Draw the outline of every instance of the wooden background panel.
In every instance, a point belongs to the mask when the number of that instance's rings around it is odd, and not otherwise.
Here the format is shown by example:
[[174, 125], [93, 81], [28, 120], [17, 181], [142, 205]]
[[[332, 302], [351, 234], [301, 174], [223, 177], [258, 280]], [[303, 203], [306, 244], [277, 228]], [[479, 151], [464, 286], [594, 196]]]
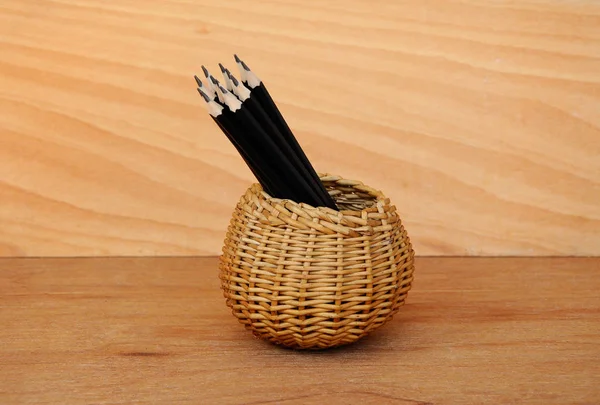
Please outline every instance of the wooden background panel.
[[192, 0], [108, 1], [102, 0], [0, 1], [0, 256], [158, 255], [218, 254], [231, 210], [253, 177], [204, 111], [191, 77], [205, 63], [214, 71], [219, 60], [233, 67], [231, 55], [236, 51], [263, 77], [317, 169], [361, 180], [383, 191], [395, 200], [419, 255], [600, 255], [600, 4], [592, 1], [370, 1], [354, 0], [319, 2], [269, 0], [260, 2]]

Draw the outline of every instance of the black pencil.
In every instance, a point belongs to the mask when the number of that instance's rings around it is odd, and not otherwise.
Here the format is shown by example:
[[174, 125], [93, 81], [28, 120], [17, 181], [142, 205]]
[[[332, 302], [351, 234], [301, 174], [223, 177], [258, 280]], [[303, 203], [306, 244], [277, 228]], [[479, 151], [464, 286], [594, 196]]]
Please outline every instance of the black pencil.
[[259, 123], [282, 151], [290, 160], [292, 164], [298, 171], [307, 183], [313, 190], [316, 197], [321, 205], [327, 205], [327, 200], [322, 195], [318, 187], [315, 187], [314, 181], [309, 172], [276, 126], [260, 104], [256, 99], [256, 97], [252, 97], [251, 92], [242, 85], [239, 82], [235, 77], [228, 72], [231, 81], [233, 85], [234, 93], [238, 93], [238, 97], [242, 103]]
[[337, 209], [335, 203], [323, 185], [319, 177], [297, 140], [269, 93], [263, 81], [257, 77], [237, 55], [233, 55], [239, 68], [242, 79], [250, 90], [251, 93], [265, 109], [269, 111], [274, 123], [285, 138], [286, 142], [293, 150], [308, 172], [316, 188], [318, 188], [320, 194], [325, 201], [327, 206], [333, 209]]
[[207, 81], [206, 85], [196, 76], [194, 76], [200, 94], [204, 100], [212, 118], [236, 149], [265, 191], [271, 196], [305, 203], [315, 206], [323, 206], [338, 210], [335, 202], [325, 188], [267, 90], [264, 84], [236, 55], [235, 59], [240, 67], [241, 82], [237, 80], [225, 66], [218, 64], [223, 76], [224, 87], [203, 65], [202, 69]]
[[272, 173], [288, 183], [295, 184], [292, 191], [299, 200], [316, 206], [321, 205], [319, 196], [315, 192], [313, 188], [309, 185], [289, 159], [285, 153], [269, 135], [247, 108], [238, 98], [221, 86], [218, 86], [218, 91], [224, 96], [225, 102], [230, 109], [234, 114], [237, 121], [242, 128], [244, 133], [243, 137], [247, 137], [256, 143], [261, 145], [266, 155], [271, 162], [277, 166], [277, 173]]
[[209, 97], [203, 90], [205, 87], [199, 88], [198, 91], [205, 101], [211, 117], [219, 127], [239, 153], [244, 161], [263, 188], [267, 193], [272, 194], [276, 186], [262, 167], [257, 159], [257, 153], [252, 153], [248, 145], [241, 145], [232, 134], [236, 131], [233, 124], [231, 124], [231, 118], [226, 117], [228, 111], [224, 111], [224, 107], [220, 105]]
[[[293, 184], [282, 177], [283, 172], [278, 168], [273, 165], [272, 159], [265, 161], [264, 157], [264, 153], [261, 149], [261, 143], [247, 131], [249, 129], [240, 125], [235, 115], [235, 110], [239, 107], [235, 98], [230, 99], [230, 103], [225, 103], [226, 97], [231, 98], [234, 94], [226, 91], [220, 84], [219, 81], [205, 69], [205, 74], [212, 85], [212, 88], [216, 89], [213, 101], [224, 109], [214, 118], [213, 118], [226, 134], [232, 143], [244, 151], [251, 169], [265, 190], [274, 197], [296, 199], [300, 196], [294, 190]], [[259, 178], [257, 174], [263, 175]]]
[[299, 192], [298, 187], [290, 177], [290, 171], [277, 166], [286, 161], [274, 151], [267, 149], [272, 154], [265, 160], [265, 149], [262, 143], [266, 137], [258, 135], [246, 124], [240, 123], [240, 118], [235, 115], [241, 104], [233, 95], [220, 86], [219, 81], [209, 74], [208, 75], [217, 91], [218, 99], [229, 100], [229, 103], [225, 102], [221, 103], [216, 99], [212, 101], [223, 108], [214, 120], [231, 135], [231, 141], [247, 154], [250, 165], [254, 167], [253, 171], [262, 174], [262, 178], [257, 178], [265, 190], [269, 189], [272, 196], [280, 198], [285, 198], [300, 201], [307, 197]]

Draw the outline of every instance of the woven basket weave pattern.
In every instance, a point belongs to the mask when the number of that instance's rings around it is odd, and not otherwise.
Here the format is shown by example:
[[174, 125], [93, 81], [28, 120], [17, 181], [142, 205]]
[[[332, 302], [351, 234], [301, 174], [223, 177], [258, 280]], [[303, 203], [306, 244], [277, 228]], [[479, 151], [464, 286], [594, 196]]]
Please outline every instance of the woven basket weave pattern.
[[271, 198], [256, 184], [252, 185], [242, 197], [236, 207], [226, 236], [220, 263], [221, 284], [227, 304], [239, 321], [256, 335], [277, 344], [295, 348], [326, 348], [354, 342], [390, 320], [404, 303], [413, 278], [414, 254], [410, 241], [393, 205], [379, 192], [357, 181], [346, 180], [336, 176], [322, 175], [321, 179], [330, 193], [335, 199], [340, 211]]

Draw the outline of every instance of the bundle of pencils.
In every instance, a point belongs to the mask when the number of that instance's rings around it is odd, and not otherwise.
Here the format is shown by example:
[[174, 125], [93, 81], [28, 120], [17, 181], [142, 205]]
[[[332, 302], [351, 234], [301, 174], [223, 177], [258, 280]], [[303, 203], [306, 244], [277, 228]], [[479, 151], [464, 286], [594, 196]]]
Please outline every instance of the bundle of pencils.
[[204, 84], [198, 76], [194, 76], [198, 87], [198, 91], [204, 100], [210, 115], [236, 149], [266, 192], [275, 198], [288, 199], [301, 203], [306, 203], [316, 207], [321, 206], [337, 210], [336, 204], [327, 191], [269, 93], [265, 85], [238, 56], [234, 55], [240, 76], [240, 81], [225, 67], [219, 64], [223, 77], [224, 86], [202, 65], [202, 69], [206, 79]]

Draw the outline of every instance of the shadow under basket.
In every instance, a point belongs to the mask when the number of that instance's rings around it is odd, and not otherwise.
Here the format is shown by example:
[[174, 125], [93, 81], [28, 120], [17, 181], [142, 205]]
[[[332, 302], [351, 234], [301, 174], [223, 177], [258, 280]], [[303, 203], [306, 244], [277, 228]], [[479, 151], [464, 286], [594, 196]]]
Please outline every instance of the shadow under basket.
[[338, 205], [339, 211], [273, 198], [264, 192], [259, 184], [253, 184], [241, 198], [234, 211], [225, 240], [220, 263], [221, 286], [228, 305], [237, 319], [256, 336], [276, 344], [299, 349], [323, 349], [352, 343], [365, 336], [390, 320], [404, 303], [413, 280], [414, 254], [409, 238], [393, 205], [382, 193], [359, 182], [330, 175], [321, 175], [321, 180]]

